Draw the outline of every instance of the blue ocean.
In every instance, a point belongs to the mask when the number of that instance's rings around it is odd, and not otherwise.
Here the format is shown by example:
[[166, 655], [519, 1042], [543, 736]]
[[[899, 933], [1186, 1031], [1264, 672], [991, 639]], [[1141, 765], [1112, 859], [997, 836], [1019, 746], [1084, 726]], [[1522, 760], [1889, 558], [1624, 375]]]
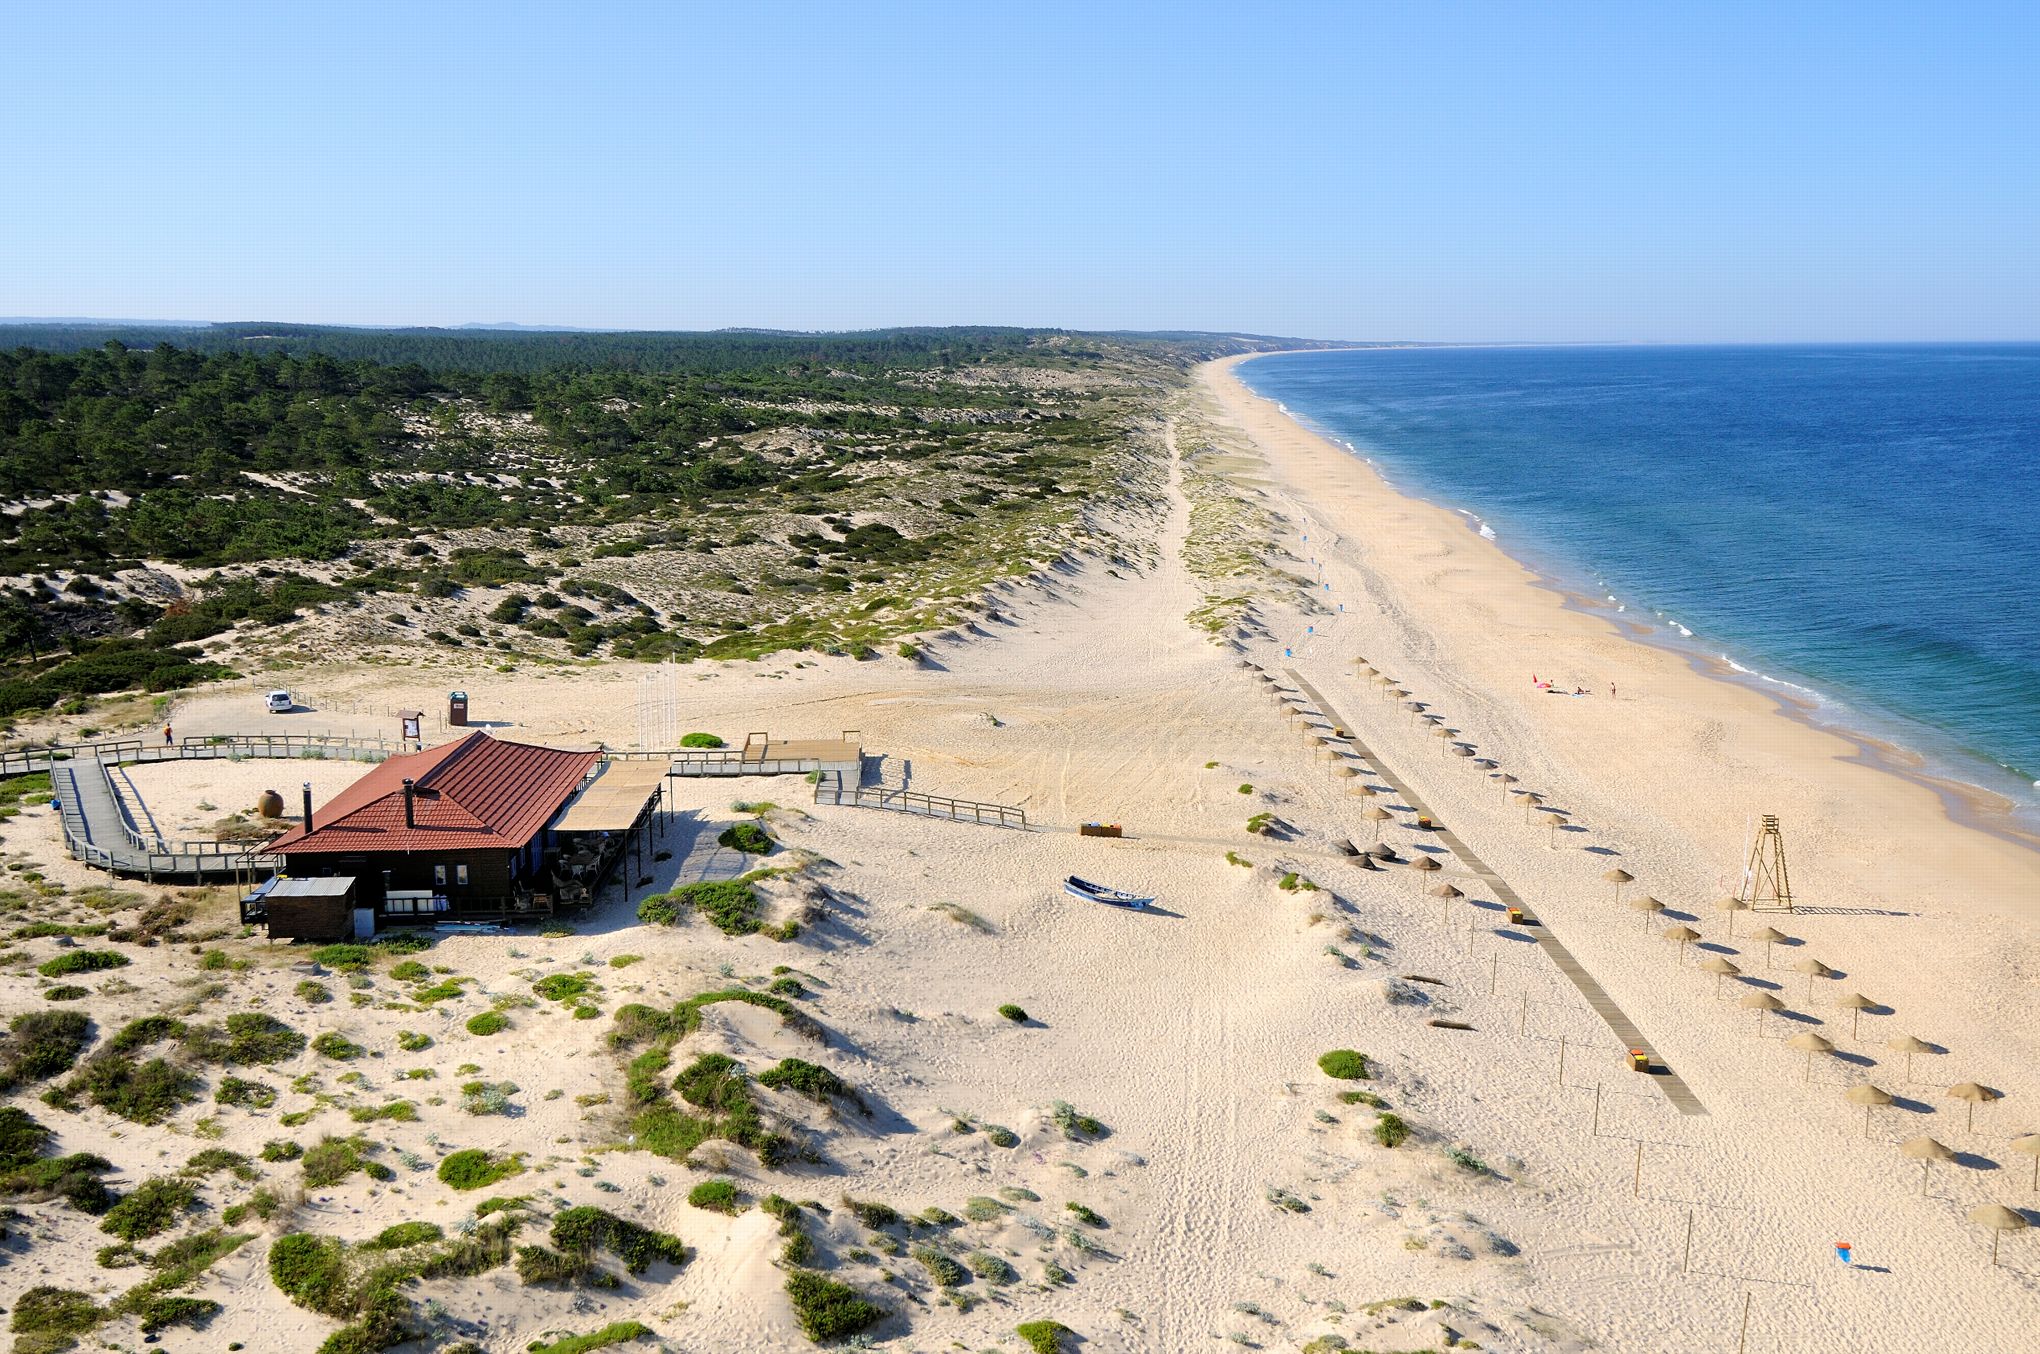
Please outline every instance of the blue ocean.
[[1938, 771], [2011, 796], [2031, 810], [2040, 773], [2040, 345], [1411, 348], [1277, 355], [1244, 364], [1242, 378], [1315, 429], [1367, 457], [1400, 489], [1476, 516], [1504, 549], [1578, 592], [1602, 597], [1665, 637], [1729, 661], [1755, 681], [1787, 683], [1820, 705], [1816, 717], [1924, 752]]

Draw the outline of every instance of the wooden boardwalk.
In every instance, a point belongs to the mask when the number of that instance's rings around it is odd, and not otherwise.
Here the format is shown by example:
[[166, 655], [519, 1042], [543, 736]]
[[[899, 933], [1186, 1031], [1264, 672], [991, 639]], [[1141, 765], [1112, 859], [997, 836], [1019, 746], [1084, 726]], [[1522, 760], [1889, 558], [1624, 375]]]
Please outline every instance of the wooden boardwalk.
[[[1533, 931], [1539, 944], [1626, 1048], [1642, 1051], [1659, 1071], [1650, 1079], [1661, 1088], [1669, 1101], [1685, 1115], [1704, 1115], [1708, 1112], [1689, 1086], [1665, 1063], [1627, 1015], [1553, 933], [1541, 917]], [[1538, 915], [1501, 876], [1484, 863], [1450, 830], [1441, 826], [1431, 831], [1471, 872], [1483, 881], [1502, 905], [1519, 907], [1533, 917]], [[1415, 813], [1434, 817], [1426, 805], [1367, 747], [1349, 732], [1347, 740], [1357, 755], [1367, 762]], [[1356, 726], [1337, 714], [1317, 691], [1293, 669], [1284, 669], [1284, 675], [1312, 702], [1319, 714], [1335, 727], [1350, 731]]]

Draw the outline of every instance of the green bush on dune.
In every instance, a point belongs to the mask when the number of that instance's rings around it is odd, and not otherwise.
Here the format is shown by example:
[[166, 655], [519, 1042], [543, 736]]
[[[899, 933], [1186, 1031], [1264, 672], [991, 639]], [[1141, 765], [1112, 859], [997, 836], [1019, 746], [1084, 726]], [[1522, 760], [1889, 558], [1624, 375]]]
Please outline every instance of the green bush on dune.
[[1366, 1055], [1352, 1050], [1340, 1049], [1325, 1053], [1318, 1059], [1318, 1065], [1324, 1074], [1335, 1079], [1354, 1080], [1372, 1079]]

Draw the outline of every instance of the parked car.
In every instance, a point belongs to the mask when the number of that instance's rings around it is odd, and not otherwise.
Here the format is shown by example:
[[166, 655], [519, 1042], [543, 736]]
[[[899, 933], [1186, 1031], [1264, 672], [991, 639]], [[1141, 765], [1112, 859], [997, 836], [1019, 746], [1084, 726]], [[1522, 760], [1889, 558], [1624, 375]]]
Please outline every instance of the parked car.
[[267, 711], [271, 713], [288, 713], [294, 710], [296, 703], [292, 694], [286, 690], [275, 690], [268, 693], [266, 700]]

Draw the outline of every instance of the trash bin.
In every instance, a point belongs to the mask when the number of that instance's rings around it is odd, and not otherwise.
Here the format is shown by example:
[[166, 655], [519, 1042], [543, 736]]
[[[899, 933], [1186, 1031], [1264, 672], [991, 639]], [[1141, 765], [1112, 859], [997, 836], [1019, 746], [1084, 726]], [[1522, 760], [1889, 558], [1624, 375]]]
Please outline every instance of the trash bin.
[[465, 727], [468, 723], [468, 695], [462, 690], [449, 693], [448, 724], [453, 727]]
[[1631, 1049], [1629, 1053], [1630, 1064], [1633, 1071], [1641, 1073], [1648, 1073], [1651, 1069], [1651, 1062], [1648, 1054], [1641, 1050]]

